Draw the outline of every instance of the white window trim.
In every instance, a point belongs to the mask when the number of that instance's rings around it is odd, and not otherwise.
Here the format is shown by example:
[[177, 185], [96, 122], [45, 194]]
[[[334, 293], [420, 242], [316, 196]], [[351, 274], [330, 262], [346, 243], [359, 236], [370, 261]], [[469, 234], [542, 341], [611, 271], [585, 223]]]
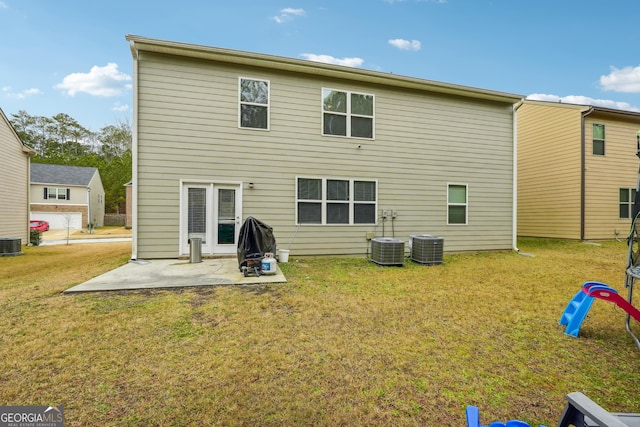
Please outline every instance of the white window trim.
[[[47, 186], [47, 199], [45, 200], [69, 200], [69, 198], [67, 198], [67, 193], [71, 192], [70, 191], [68, 187], [51, 187]], [[54, 191], [55, 189], [56, 197], [51, 197], [52, 191], [51, 193], [52, 188]], [[63, 198], [58, 197], [61, 193], [61, 189], [64, 196]]]
[[[633, 208], [635, 203], [633, 199], [633, 192], [637, 188], [621, 187], [620, 186], [620, 190], [626, 190], [629, 197], [629, 201], [624, 203], [619, 200], [618, 203], [618, 219], [623, 220], [633, 219]], [[620, 206], [624, 204], [627, 207], [629, 216], [625, 218], [620, 217]], [[618, 194], [618, 198], [620, 198], [620, 191]], [[638, 194], [635, 195], [638, 197]]]
[[[320, 102], [321, 118], [321, 136], [343, 138], [356, 139], [368, 141], [372, 141], [376, 139], [376, 98], [374, 94], [326, 87], [322, 87], [321, 90]], [[324, 111], [324, 91], [326, 90], [330, 91], [343, 92], [347, 94], [347, 112], [345, 113], [329, 111]], [[346, 131], [347, 135], [324, 134], [324, 113], [338, 115], [346, 117]], [[373, 115], [369, 116], [356, 114], [351, 113], [351, 94], [370, 96], [373, 98]], [[351, 136], [351, 117], [355, 117], [372, 118], [372, 137], [370, 138]]]
[[[327, 177], [313, 176], [295, 176], [295, 219], [296, 225], [315, 226], [366, 226], [377, 225], [378, 218], [375, 214], [373, 223], [354, 223], [354, 204], [374, 204], [374, 212], [378, 213], [378, 194], [379, 188], [377, 179], [362, 178]], [[322, 181], [322, 200], [298, 199], [298, 183], [299, 179], [313, 179]], [[320, 203], [321, 207], [321, 223], [300, 223], [298, 213], [298, 203], [306, 201], [316, 203]], [[326, 187], [327, 180], [349, 181], [349, 201], [339, 201], [327, 200]], [[326, 223], [327, 203], [349, 203], [349, 223]], [[375, 183], [375, 201], [354, 201], [354, 185], [355, 181], [371, 182]]]
[[[469, 185], [465, 183], [449, 182], [446, 187], [447, 197], [446, 222], [447, 225], [456, 226], [468, 226], [469, 206]], [[465, 206], [465, 221], [463, 224], [457, 223], [449, 223], [449, 206]], [[453, 203], [449, 201], [449, 190], [451, 186], [465, 186], [466, 202], [464, 203]]]
[[[591, 140], [592, 144], [592, 155], [595, 156], [602, 157], [606, 155], [606, 125], [603, 123], [592, 123], [592, 136]], [[596, 125], [601, 126], [602, 126], [603, 130], [604, 138], [602, 139], [596, 139], [593, 134], [593, 130]], [[602, 141], [603, 149], [603, 154], [598, 154], [594, 153], [594, 142], [597, 141]]]
[[[271, 84], [270, 80], [266, 79], [250, 77], [240, 76], [238, 79], [238, 129], [261, 131], [270, 131], [270, 124], [271, 102]], [[265, 82], [267, 83], [268, 90], [268, 94], [267, 105], [263, 104], [247, 102], [243, 102], [241, 99], [242, 85], [242, 80], [249, 80]], [[242, 126], [242, 105], [248, 105], [259, 106], [263, 107], [266, 106], [267, 110], [267, 125], [266, 129], [261, 128], [249, 127]]]

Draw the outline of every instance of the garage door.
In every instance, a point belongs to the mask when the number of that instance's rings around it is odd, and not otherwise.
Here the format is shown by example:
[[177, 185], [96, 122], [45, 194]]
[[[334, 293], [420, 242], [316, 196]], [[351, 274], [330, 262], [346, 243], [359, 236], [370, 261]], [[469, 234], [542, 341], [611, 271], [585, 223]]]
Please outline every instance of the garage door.
[[48, 221], [51, 229], [67, 229], [67, 227], [74, 230], [82, 230], [82, 213], [67, 212], [63, 213], [39, 212], [30, 212], [30, 218], [33, 219]]

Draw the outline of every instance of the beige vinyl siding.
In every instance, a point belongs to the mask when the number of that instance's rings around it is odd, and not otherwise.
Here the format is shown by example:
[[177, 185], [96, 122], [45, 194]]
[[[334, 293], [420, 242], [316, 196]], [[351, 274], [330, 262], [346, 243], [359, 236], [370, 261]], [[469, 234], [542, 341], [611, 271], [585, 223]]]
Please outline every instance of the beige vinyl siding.
[[0, 180], [3, 184], [4, 189], [0, 206], [0, 238], [20, 238], [23, 245], [29, 244], [29, 210], [28, 206], [29, 176], [29, 156], [23, 149], [23, 144], [13, 130], [4, 113], [0, 109], [0, 159], [2, 159], [2, 166], [0, 170]]
[[527, 102], [518, 109], [518, 236], [526, 236], [580, 239], [581, 148], [581, 108], [564, 104], [551, 104], [539, 105], [535, 103]]
[[[243, 217], [254, 216], [273, 227], [279, 248], [287, 248], [296, 230], [295, 205], [296, 176], [374, 180], [378, 181], [378, 216], [382, 209], [397, 210], [399, 218], [384, 223], [384, 235], [407, 240], [411, 234], [428, 233], [444, 237], [446, 251], [510, 248], [512, 236], [513, 176], [512, 106], [506, 104], [391, 89], [384, 87], [240, 66], [231, 67], [215, 63], [140, 52], [138, 74], [138, 256], [142, 258], [176, 257], [179, 251], [180, 179], [243, 182]], [[322, 136], [321, 91], [323, 87], [375, 94], [375, 140]], [[363, 254], [367, 252], [366, 233], [372, 231], [378, 236], [383, 236], [383, 224], [379, 218], [377, 225], [301, 226], [291, 248], [294, 255]], [[270, 81], [270, 131], [238, 129], [238, 81], [240, 77], [262, 79]], [[446, 226], [448, 182], [468, 184], [469, 225]]]
[[[636, 123], [623, 120], [615, 120], [609, 117], [589, 115], [585, 124], [586, 154], [585, 191], [585, 239], [612, 239], [617, 237], [622, 238], [627, 235], [631, 223], [631, 219], [619, 219], [619, 188], [636, 188], [638, 176], [639, 159], [636, 155], [636, 133], [640, 128], [639, 118]], [[605, 156], [592, 155], [591, 145], [592, 139], [592, 128], [594, 123], [605, 125]], [[616, 229], [620, 231], [618, 235], [614, 234]]]
[[[41, 205], [45, 204], [60, 205], [73, 205], [86, 206], [88, 200], [86, 187], [61, 184], [40, 184], [36, 183], [31, 185], [31, 204], [37, 204]], [[61, 188], [70, 190], [70, 199], [44, 199], [44, 188]]]

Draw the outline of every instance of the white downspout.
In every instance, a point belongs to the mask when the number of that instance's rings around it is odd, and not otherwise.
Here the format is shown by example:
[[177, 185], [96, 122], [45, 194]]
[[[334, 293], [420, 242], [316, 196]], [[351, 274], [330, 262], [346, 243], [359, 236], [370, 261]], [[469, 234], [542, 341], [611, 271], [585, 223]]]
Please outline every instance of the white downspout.
[[513, 183], [513, 191], [512, 198], [513, 202], [512, 221], [512, 247], [518, 254], [520, 252], [517, 246], [517, 221], [518, 199], [518, 187], [517, 183], [518, 177], [518, 143], [517, 132], [518, 128], [517, 111], [524, 103], [525, 99], [523, 98], [513, 106]]
[[132, 189], [131, 193], [132, 225], [132, 251], [131, 260], [137, 260], [138, 240], [138, 168], [138, 100], [138, 54], [133, 41], [129, 41], [133, 59], [133, 78], [132, 123]]

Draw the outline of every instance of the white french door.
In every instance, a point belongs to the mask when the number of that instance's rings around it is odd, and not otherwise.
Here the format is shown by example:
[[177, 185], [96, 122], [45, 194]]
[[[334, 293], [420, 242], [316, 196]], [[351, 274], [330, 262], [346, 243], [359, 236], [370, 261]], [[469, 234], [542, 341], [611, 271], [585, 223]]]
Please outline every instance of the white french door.
[[214, 255], [235, 254], [237, 250], [237, 243], [241, 218], [241, 184], [205, 183], [182, 183], [181, 215], [181, 236], [180, 241], [181, 255], [189, 254], [189, 239], [198, 238], [202, 239], [202, 253]]

